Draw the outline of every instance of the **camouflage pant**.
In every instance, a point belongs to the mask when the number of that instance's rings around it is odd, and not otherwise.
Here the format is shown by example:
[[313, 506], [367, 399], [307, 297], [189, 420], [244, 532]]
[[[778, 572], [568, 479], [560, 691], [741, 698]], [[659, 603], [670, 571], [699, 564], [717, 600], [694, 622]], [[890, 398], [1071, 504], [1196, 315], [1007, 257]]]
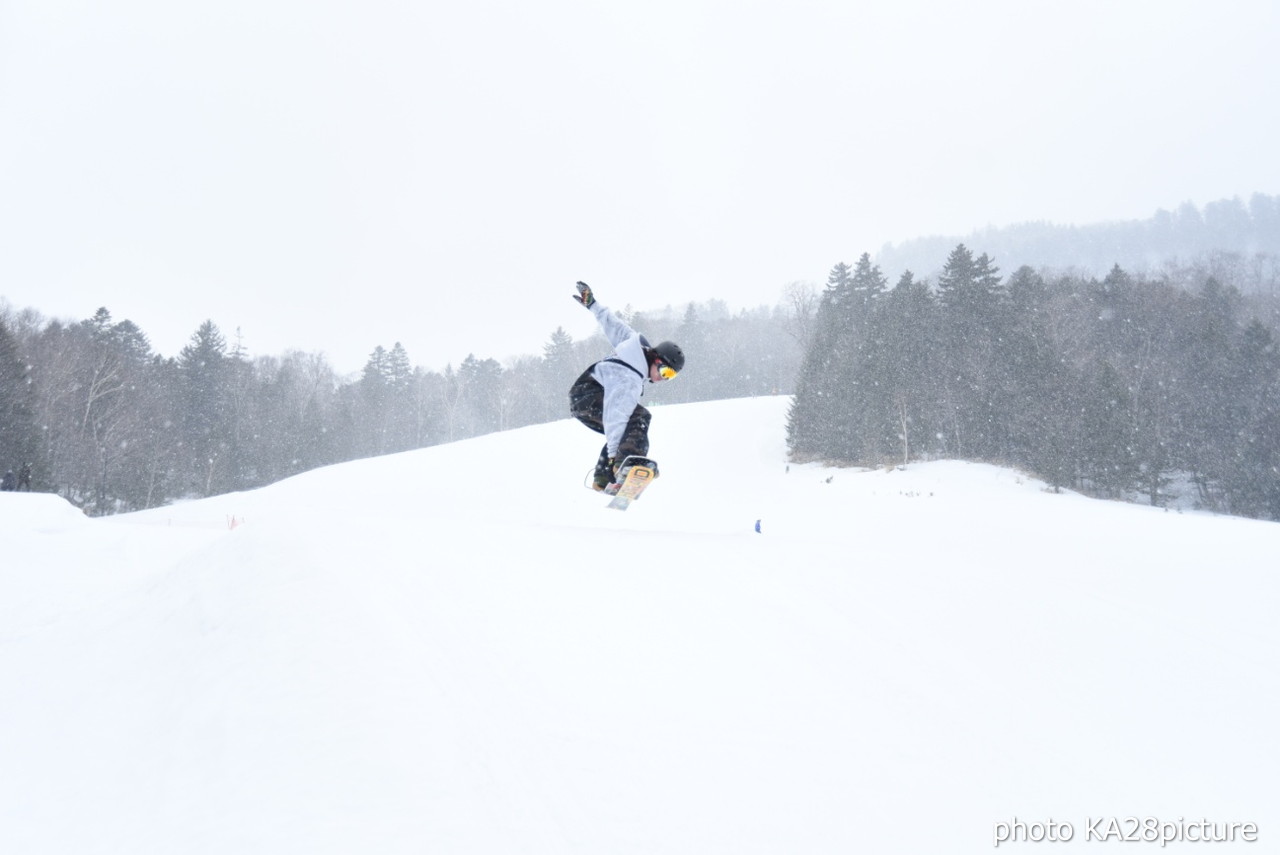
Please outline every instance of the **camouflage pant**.
[[[575, 381], [569, 392], [570, 413], [585, 425], [598, 433], [604, 434], [603, 414], [604, 389], [590, 374], [590, 368]], [[618, 454], [619, 460], [631, 455], [646, 456], [649, 448], [648, 431], [651, 414], [644, 406], [637, 405], [630, 417], [619, 445]], [[607, 444], [601, 453], [601, 460], [607, 462], [608, 453]]]

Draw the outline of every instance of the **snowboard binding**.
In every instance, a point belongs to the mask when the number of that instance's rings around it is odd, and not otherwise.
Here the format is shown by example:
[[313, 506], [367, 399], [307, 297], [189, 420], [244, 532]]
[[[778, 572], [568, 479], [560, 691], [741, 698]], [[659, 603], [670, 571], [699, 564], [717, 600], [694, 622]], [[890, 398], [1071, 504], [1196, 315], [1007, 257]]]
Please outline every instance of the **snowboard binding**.
[[616, 469], [614, 482], [605, 488], [605, 492], [614, 497], [608, 506], [613, 509], [626, 510], [630, 503], [638, 498], [644, 490], [659, 474], [656, 462], [648, 458], [633, 455], [625, 458]]
[[625, 458], [615, 468], [613, 481], [603, 486], [596, 481], [596, 469], [588, 470], [584, 478], [584, 486], [596, 492], [602, 492], [607, 495], [613, 496], [617, 493], [625, 481], [630, 470], [637, 466], [653, 470], [649, 480], [658, 477], [658, 465], [655, 461], [646, 457], [632, 455]]

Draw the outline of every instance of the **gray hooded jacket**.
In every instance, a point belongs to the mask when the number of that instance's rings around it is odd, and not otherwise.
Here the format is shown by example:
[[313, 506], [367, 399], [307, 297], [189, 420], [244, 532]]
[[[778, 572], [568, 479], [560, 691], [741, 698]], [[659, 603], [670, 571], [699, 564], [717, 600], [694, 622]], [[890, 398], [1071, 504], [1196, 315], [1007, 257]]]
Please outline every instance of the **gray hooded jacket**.
[[649, 376], [648, 360], [644, 352], [649, 342], [597, 300], [591, 308], [607, 339], [614, 349], [614, 357], [595, 363], [591, 375], [604, 388], [604, 397], [602, 419], [610, 458], [617, 457], [619, 447], [628, 422], [640, 400]]

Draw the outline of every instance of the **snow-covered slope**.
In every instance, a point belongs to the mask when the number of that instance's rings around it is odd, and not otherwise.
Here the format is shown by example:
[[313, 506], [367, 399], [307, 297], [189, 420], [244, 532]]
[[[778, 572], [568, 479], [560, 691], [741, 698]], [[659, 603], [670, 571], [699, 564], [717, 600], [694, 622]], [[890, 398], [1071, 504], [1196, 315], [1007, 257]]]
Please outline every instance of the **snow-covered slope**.
[[657, 408], [651, 438], [664, 476], [624, 515], [580, 485], [599, 448], [597, 437], [570, 420], [311, 472], [260, 490], [104, 520], [85, 520], [55, 497], [0, 493], [0, 853], [699, 853], [990, 852], [997, 822], [1069, 822], [1082, 848], [1088, 822], [1103, 818], [1258, 823], [1261, 844], [1280, 835], [1275, 770], [1280, 767], [1279, 525], [1086, 500], [997, 467], [944, 462], [866, 473], [784, 463], [784, 398]]

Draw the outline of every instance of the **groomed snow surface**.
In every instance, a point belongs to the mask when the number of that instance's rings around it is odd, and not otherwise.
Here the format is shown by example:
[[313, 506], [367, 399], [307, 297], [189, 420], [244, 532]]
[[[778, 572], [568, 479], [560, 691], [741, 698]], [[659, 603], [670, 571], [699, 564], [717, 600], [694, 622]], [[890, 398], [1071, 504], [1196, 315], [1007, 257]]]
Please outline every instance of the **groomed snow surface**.
[[51, 495], [0, 493], [0, 852], [21, 855], [248, 853], [583, 853], [987, 853], [998, 822], [1072, 823], [1071, 843], [1005, 843], [999, 851], [1129, 850], [1117, 842], [1086, 842], [1086, 823], [1101, 817], [1256, 823], [1258, 843], [1171, 844], [1171, 851], [1273, 851], [1280, 843], [1280, 525], [1091, 500], [998, 467], [941, 461], [884, 472], [785, 464], [783, 397], [655, 408], [651, 443], [663, 476], [624, 514], [581, 485], [601, 440], [571, 420], [306, 473], [267, 488], [95, 521]]

